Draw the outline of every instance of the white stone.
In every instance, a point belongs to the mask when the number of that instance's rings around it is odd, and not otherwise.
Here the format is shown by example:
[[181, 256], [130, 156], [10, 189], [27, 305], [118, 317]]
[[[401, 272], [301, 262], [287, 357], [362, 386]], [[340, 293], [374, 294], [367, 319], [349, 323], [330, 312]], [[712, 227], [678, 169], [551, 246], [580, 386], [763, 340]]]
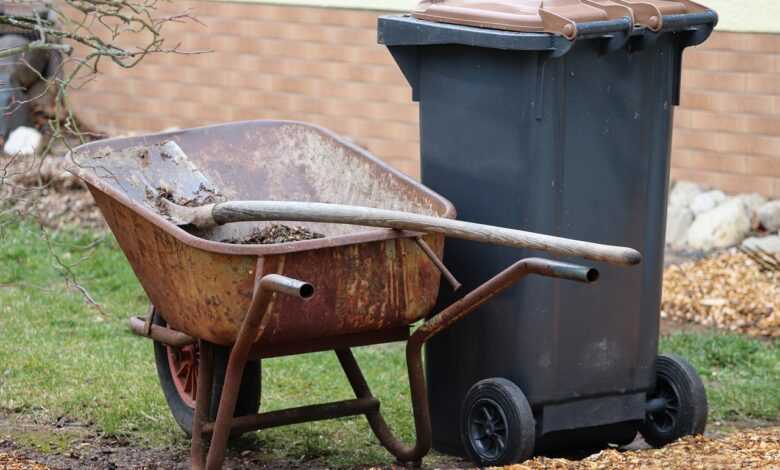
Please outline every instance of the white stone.
[[698, 216], [689, 229], [687, 236], [687, 244], [691, 249], [708, 251], [717, 248], [724, 248], [739, 244], [749, 233], [751, 229], [751, 215], [747, 206], [743, 201], [735, 199], [729, 199], [717, 207]]
[[11, 132], [3, 148], [4, 153], [10, 156], [30, 156], [34, 155], [40, 146], [42, 141], [42, 135], [38, 130], [29, 127], [21, 126]]
[[742, 194], [734, 197], [744, 202], [748, 207], [751, 213], [751, 226], [752, 230], [757, 230], [760, 226], [757, 213], [758, 209], [767, 202], [767, 199], [760, 195], [756, 193], [750, 194]]
[[755, 193], [750, 194], [741, 194], [734, 197], [744, 202], [748, 207], [751, 212], [755, 214], [759, 208], [767, 202], [767, 199], [759, 194]]
[[772, 236], [758, 237], [752, 237], [747, 239], [742, 242], [742, 246], [746, 248], [757, 249], [761, 249], [770, 253], [780, 253], [780, 235], [770, 235]]
[[771, 232], [774, 231], [780, 230], [780, 200], [775, 200], [762, 205], [757, 211], [758, 220], [763, 228]]
[[714, 208], [724, 202], [727, 198], [726, 194], [718, 190], [714, 190], [697, 194], [690, 203], [690, 210], [697, 216]]
[[686, 244], [688, 231], [694, 220], [694, 215], [691, 210], [683, 207], [675, 206], [669, 206], [667, 215], [666, 238], [666, 244], [675, 249], [683, 249]]
[[683, 207], [688, 208], [695, 197], [703, 192], [702, 188], [698, 185], [694, 183], [685, 181], [679, 181], [674, 186], [669, 197], [669, 205], [672, 206]]

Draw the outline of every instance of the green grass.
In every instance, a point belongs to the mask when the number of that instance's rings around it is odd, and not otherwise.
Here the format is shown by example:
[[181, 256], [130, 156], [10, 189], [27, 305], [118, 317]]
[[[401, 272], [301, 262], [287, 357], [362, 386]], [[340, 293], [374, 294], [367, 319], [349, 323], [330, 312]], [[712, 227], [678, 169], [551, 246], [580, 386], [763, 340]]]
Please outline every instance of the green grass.
[[[127, 438], [140, 445], [185, 447], [187, 443], [172, 418], [159, 387], [153, 360], [152, 343], [129, 334], [126, 324], [128, 316], [146, 311], [147, 299], [113, 237], [98, 238], [93, 235], [66, 231], [50, 235], [50, 245], [42, 238], [39, 228], [18, 223], [6, 227], [0, 235], [0, 410], [41, 415], [54, 419], [64, 416], [92, 423], [105, 435]], [[357, 463], [389, 463], [393, 460], [376, 442], [364, 419], [359, 417], [268, 430], [256, 436], [260, 446], [268, 450], [268, 459], [282, 458], [306, 461], [315, 458], [325, 458], [331, 467]], [[269, 410], [354, 397], [333, 353], [320, 353], [263, 361], [263, 408]], [[375, 392], [383, 401], [383, 409], [390, 423], [405, 440], [413, 437], [412, 416], [402, 347], [396, 345], [359, 349], [355, 354]], [[79, 291], [68, 287], [49, 250], [49, 246], [72, 271], [78, 281], [101, 306], [108, 318], [104, 319]], [[258, 444], [245, 439], [243, 445]]]
[[706, 386], [710, 408], [710, 420], [780, 420], [780, 343], [759, 341], [738, 335], [710, 333], [706, 334], [679, 333], [662, 338], [660, 347], [662, 351], [675, 353], [684, 357], [697, 369]]
[[[0, 411], [40, 415], [54, 419], [62, 415], [93, 424], [102, 434], [126, 438], [143, 446], [168, 446], [183, 449], [187, 444], [170, 415], [157, 382], [150, 342], [131, 336], [126, 327], [126, 318], [146, 310], [146, 298], [113, 238], [68, 231], [53, 233], [48, 244], [37, 227], [18, 223], [6, 225], [0, 235]], [[701, 371], [708, 388], [713, 419], [777, 419], [780, 409], [780, 351], [777, 344], [730, 335], [677, 334], [662, 340], [661, 349], [685, 356]], [[263, 448], [268, 460], [284, 459], [300, 461], [317, 460], [328, 467], [392, 463], [392, 458], [379, 446], [363, 418], [352, 418], [267, 430], [238, 444]], [[322, 353], [263, 361], [263, 408], [267, 410], [348, 398], [352, 394], [333, 353]], [[361, 348], [356, 353], [390, 423], [404, 439], [412, 439], [413, 427], [402, 345]], [[106, 318], [85, 300], [83, 295], [64, 281], [63, 272], [53, 260], [49, 246], [102, 307]]]

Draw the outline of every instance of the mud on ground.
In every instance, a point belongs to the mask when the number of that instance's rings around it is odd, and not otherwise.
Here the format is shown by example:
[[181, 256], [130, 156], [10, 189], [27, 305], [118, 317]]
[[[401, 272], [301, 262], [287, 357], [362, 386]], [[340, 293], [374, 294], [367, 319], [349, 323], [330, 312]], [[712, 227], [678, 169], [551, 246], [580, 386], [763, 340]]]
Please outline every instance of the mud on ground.
[[[23, 469], [27, 470], [70, 469], [99, 470], [129, 469], [136, 470], [189, 470], [189, 448], [164, 448], [152, 449], [136, 446], [126, 440], [102, 437], [87, 424], [75, 422], [62, 418], [56, 422], [42, 422], [28, 416], [0, 414], [0, 469]], [[247, 452], [239, 447], [230, 450], [223, 468], [227, 470], [254, 468], [273, 470], [312, 467], [288, 461], [265, 462], [258, 452]]]

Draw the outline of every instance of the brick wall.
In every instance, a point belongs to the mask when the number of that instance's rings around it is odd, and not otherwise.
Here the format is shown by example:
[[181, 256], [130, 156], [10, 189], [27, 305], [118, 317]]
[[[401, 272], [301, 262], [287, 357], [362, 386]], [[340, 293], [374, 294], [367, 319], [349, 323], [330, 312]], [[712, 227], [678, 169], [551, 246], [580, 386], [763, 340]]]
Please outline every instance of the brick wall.
[[410, 89], [386, 49], [376, 44], [376, 11], [279, 6], [243, 3], [176, 1], [176, 9], [190, 8], [207, 27], [189, 25], [167, 29], [170, 43], [182, 42], [182, 49], [195, 50], [213, 49], [214, 53], [201, 55], [163, 55], [149, 58], [137, 69], [125, 70], [106, 66], [101, 76], [75, 96], [78, 113], [84, 121], [112, 132], [154, 130], [172, 127], [189, 127], [224, 121], [256, 119], [284, 119], [310, 121], [343, 134], [408, 174], [417, 176], [418, 142], [417, 105], [412, 103]]
[[673, 152], [673, 177], [695, 180], [733, 192], [755, 191], [776, 197], [780, 196], [780, 34], [759, 34], [716, 32], [708, 42], [701, 46], [687, 50], [684, 61], [682, 105], [676, 112]]
[[[411, 176], [418, 176], [418, 148], [417, 105], [411, 102], [410, 89], [384, 47], [376, 45], [376, 12], [369, 11], [202, 1], [176, 1], [176, 9], [189, 8], [208, 26], [185, 25], [168, 29], [169, 40], [189, 50], [212, 49], [212, 54], [151, 57], [134, 71], [105, 66], [100, 77], [73, 97], [80, 115], [87, 123], [112, 133], [159, 130], [171, 127], [189, 127], [224, 121], [269, 118], [311, 121], [347, 136]], [[673, 155], [673, 177], [700, 181], [732, 192], [753, 191], [780, 197], [780, 35], [717, 32], [706, 45], [686, 52], [682, 104], [677, 113]]]

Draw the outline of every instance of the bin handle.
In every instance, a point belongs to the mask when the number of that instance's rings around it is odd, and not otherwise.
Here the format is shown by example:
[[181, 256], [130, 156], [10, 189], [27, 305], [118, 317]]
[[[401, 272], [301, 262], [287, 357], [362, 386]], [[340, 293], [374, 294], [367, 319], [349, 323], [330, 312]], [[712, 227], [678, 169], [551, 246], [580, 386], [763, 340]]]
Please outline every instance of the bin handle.
[[673, 15], [663, 17], [663, 23], [661, 27], [664, 30], [680, 30], [698, 26], [709, 25], [712, 29], [717, 25], [718, 19], [717, 13], [711, 10], [707, 10], [708, 11], [694, 13]]

